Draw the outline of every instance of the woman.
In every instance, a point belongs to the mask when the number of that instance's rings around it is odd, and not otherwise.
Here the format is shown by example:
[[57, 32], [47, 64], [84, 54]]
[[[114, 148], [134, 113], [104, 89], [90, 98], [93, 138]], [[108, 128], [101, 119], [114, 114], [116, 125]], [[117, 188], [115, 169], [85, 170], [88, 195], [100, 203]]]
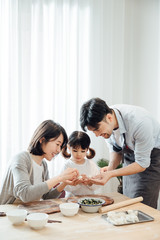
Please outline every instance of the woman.
[[[0, 194], [0, 204], [9, 204], [14, 203], [16, 199], [20, 199], [23, 202], [28, 202], [40, 199], [58, 198], [61, 194], [61, 192], [68, 183], [70, 183], [78, 177], [78, 170], [69, 168], [57, 176], [49, 179], [49, 176], [47, 164], [44, 159], [44, 157], [47, 161], [51, 161], [66, 145], [68, 141], [67, 135], [63, 127], [51, 120], [47, 120], [42, 122], [39, 126], [35, 131], [32, 138], [27, 151], [21, 152], [14, 157], [8, 169], [1, 187]], [[63, 182], [55, 189], [54, 186], [61, 182]]]

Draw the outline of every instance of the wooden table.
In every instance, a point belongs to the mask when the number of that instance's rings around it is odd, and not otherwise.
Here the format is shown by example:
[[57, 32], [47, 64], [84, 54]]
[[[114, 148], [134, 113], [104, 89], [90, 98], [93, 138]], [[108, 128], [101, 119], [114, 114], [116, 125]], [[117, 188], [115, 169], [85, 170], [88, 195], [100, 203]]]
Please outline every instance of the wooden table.
[[[18, 226], [15, 226], [10, 223], [7, 217], [0, 217], [0, 240], [39, 240], [43, 239], [50, 240], [102, 240], [153, 240], [155, 239], [160, 240], [160, 211], [156, 210], [141, 203], [137, 203], [117, 210], [115, 211], [121, 211], [131, 209], [136, 210], [140, 210], [153, 217], [155, 220], [151, 222], [120, 226], [114, 226], [106, 221], [102, 218], [100, 213], [93, 213], [89, 214], [84, 212], [80, 209], [78, 214], [73, 217], [65, 217], [60, 213], [50, 214], [49, 219], [61, 220], [63, 223], [47, 223], [46, 227], [40, 230], [32, 230], [26, 222]], [[111, 193], [106, 195], [113, 198], [115, 203], [128, 199], [127, 197], [118, 193]], [[0, 205], [0, 211], [7, 211], [17, 207], [18, 206], [14, 205]], [[61, 199], [55, 200], [60, 203]]]

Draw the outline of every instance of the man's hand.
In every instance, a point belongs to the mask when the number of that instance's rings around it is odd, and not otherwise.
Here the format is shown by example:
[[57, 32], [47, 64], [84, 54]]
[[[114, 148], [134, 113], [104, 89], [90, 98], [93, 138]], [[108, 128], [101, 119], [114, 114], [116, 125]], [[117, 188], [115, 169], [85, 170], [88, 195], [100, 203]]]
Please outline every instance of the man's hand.
[[105, 167], [104, 167], [100, 169], [100, 173], [104, 173], [108, 171], [108, 166], [107, 166]]
[[110, 170], [103, 172], [100, 174], [91, 178], [92, 183], [95, 184], [99, 185], [103, 185], [108, 182], [110, 178], [120, 176], [126, 176], [134, 174], [145, 171], [145, 168], [141, 167], [137, 162], [134, 162], [127, 166], [119, 169], [111, 170]]
[[112, 176], [111, 175], [109, 171], [108, 172], [104, 172], [91, 178], [90, 181], [94, 184], [99, 185], [103, 185], [107, 183]]

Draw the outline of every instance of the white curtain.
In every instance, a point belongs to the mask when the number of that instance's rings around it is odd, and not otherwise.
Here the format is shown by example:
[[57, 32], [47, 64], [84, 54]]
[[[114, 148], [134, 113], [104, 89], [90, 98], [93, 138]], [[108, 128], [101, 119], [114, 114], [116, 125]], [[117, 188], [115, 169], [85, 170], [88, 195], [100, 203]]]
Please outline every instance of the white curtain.
[[[19, 151], [27, 149], [30, 140], [33, 132], [40, 122], [47, 119], [53, 119], [63, 125], [69, 135], [74, 130], [79, 129], [79, 110], [84, 101], [92, 97], [102, 97], [108, 104], [123, 103], [140, 105], [145, 107], [160, 119], [159, 96], [160, 83], [159, 79], [160, 31], [160, 4], [159, 0], [0, 0], [0, 181], [7, 166], [10, 157]], [[92, 146], [97, 152], [95, 161], [103, 157], [108, 158], [108, 152], [103, 139], [96, 138], [91, 132]], [[57, 174], [63, 162], [62, 158], [58, 157], [56, 162], [50, 164], [51, 174]]]
[[80, 104], [88, 98], [88, 72], [89, 58], [88, 54], [89, 50], [89, 30], [90, 10], [87, 1], [65, 1], [19, 0], [0, 0], [0, 30], [1, 34], [0, 41], [0, 77], [1, 81], [0, 86], [1, 105], [0, 106], [1, 117], [0, 124], [0, 171], [2, 176], [9, 158], [18, 151], [26, 149], [32, 136], [33, 132], [40, 122], [46, 119], [53, 119], [61, 124], [66, 129], [68, 134], [75, 129], [80, 129], [79, 124], [79, 114]]

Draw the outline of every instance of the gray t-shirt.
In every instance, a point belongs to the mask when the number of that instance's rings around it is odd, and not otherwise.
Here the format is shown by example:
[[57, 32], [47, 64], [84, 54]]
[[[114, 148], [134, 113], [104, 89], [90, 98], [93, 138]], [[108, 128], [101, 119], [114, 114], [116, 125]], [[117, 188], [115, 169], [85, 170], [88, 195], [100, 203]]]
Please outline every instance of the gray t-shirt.
[[34, 175], [33, 177], [33, 172], [32, 161], [28, 152], [24, 151], [14, 156], [2, 182], [0, 190], [0, 204], [8, 204], [13, 203], [18, 197], [21, 201], [26, 202], [28, 202], [36, 200], [41, 198], [46, 199], [53, 198], [57, 198], [59, 197], [61, 193], [56, 190], [58, 189], [54, 188], [50, 190], [49, 191], [47, 183], [45, 181], [49, 179], [49, 176], [47, 164], [44, 159], [42, 162], [44, 170], [42, 176], [42, 182], [39, 183], [34, 185], [33, 183]]
[[[144, 108], [136, 106], [123, 104], [119, 104], [119, 105], [110, 106], [114, 111], [116, 115], [118, 122], [120, 134], [121, 138], [125, 133], [125, 138], [128, 148], [134, 151], [135, 159], [136, 162], [141, 166], [145, 168], [149, 167], [151, 159], [150, 160], [151, 150], [152, 152], [153, 148], [157, 148], [160, 149], [160, 123], [154, 119], [152, 115], [147, 111]], [[115, 150], [113, 150], [113, 144], [114, 146], [116, 141], [113, 133], [110, 138], [106, 140], [106, 141], [111, 152]]]

